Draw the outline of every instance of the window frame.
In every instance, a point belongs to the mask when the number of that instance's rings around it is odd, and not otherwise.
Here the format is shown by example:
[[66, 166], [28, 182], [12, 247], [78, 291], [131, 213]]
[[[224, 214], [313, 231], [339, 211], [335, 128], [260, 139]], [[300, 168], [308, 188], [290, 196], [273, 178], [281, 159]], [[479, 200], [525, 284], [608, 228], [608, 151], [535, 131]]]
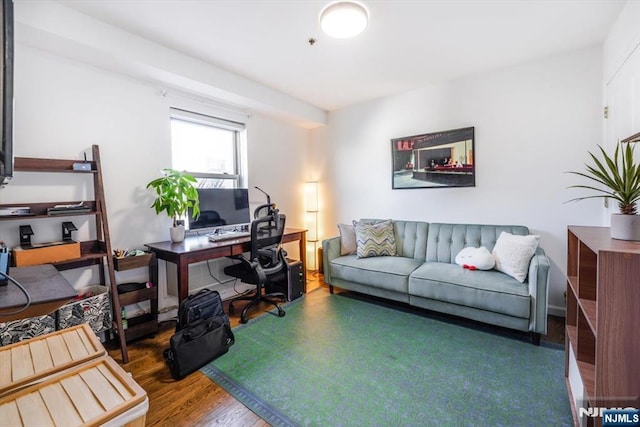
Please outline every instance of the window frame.
[[[186, 170], [184, 171], [199, 180], [199, 187], [201, 180], [217, 179], [226, 181], [231, 180], [234, 184], [232, 188], [248, 188], [248, 176], [246, 163], [246, 124], [241, 122], [174, 107], [170, 107], [170, 125], [173, 120], [188, 122], [209, 127], [231, 131], [233, 132], [233, 158], [234, 174], [222, 173], [212, 173]], [[171, 145], [173, 151], [174, 149], [174, 142], [171, 138]]]

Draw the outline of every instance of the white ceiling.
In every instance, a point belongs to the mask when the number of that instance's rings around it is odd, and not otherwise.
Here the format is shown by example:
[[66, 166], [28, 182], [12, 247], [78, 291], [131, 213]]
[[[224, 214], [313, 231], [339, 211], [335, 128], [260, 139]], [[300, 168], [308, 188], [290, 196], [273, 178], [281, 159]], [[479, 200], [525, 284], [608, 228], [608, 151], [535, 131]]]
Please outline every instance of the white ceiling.
[[[62, 4], [100, 20], [235, 73], [325, 110], [333, 110], [364, 101], [583, 47], [601, 44], [626, 0], [495, 0], [363, 1], [370, 13], [369, 27], [357, 38], [339, 40], [323, 35], [319, 29], [318, 14], [329, 1], [257, 0], [58, 0]], [[318, 41], [312, 46], [307, 41], [312, 37]]]

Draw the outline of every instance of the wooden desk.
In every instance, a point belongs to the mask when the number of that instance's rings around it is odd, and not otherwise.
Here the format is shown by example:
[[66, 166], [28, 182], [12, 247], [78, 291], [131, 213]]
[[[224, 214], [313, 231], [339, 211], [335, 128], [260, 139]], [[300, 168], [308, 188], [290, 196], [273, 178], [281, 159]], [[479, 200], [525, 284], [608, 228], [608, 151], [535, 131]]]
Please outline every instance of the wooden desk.
[[[43, 265], [10, 268], [9, 274], [24, 287], [31, 297], [31, 304], [26, 310], [19, 313], [7, 316], [0, 316], [0, 322], [6, 322], [31, 317], [43, 316], [56, 310], [74, 298], [77, 294], [75, 290], [53, 265], [45, 264]], [[26, 304], [26, 296], [12, 282], [7, 285], [0, 287], [0, 314], [14, 311]]]
[[[189, 264], [200, 262], [208, 260], [241, 254], [250, 250], [250, 237], [245, 237], [215, 242], [210, 242], [205, 235], [187, 237], [183, 242], [177, 243], [169, 241], [145, 244], [148, 249], [156, 254], [156, 258], [177, 264], [177, 282], [179, 303], [186, 299], [189, 293], [189, 275], [188, 268]], [[306, 229], [285, 228], [283, 243], [298, 241], [299, 245], [300, 259], [303, 266], [303, 283], [306, 283]]]

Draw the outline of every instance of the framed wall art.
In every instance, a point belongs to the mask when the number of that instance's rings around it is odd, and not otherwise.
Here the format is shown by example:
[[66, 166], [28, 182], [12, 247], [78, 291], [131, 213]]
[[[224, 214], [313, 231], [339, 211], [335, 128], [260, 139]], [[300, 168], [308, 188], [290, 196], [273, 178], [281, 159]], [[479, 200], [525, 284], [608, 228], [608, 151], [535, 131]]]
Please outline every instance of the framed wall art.
[[475, 187], [474, 127], [464, 128], [397, 138], [391, 139], [392, 165], [392, 189], [429, 188], [456, 187]]

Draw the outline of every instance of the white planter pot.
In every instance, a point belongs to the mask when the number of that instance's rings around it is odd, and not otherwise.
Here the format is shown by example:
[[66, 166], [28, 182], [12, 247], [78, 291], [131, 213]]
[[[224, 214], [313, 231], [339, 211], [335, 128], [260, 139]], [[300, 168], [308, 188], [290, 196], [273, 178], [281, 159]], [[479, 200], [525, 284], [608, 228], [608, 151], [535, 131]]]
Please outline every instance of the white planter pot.
[[635, 241], [640, 241], [640, 215], [611, 214], [611, 237], [615, 239]]
[[185, 237], [185, 228], [182, 224], [178, 226], [170, 228], [170, 237], [172, 242], [178, 243], [183, 241]]

